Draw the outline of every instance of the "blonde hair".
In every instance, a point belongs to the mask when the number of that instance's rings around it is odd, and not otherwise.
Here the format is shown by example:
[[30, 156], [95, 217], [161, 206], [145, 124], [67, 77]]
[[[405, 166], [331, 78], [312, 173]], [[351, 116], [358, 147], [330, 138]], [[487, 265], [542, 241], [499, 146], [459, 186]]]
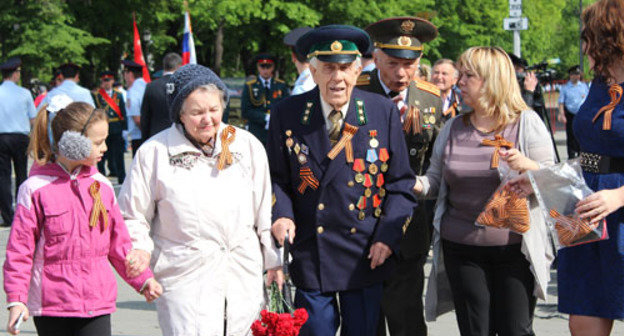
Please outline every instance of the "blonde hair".
[[521, 112], [529, 109], [521, 95], [520, 89], [512, 62], [507, 53], [499, 47], [472, 47], [461, 54], [457, 63], [458, 69], [465, 68], [474, 73], [483, 80], [482, 94], [478, 101], [479, 105], [483, 108], [487, 115], [492, 117], [496, 120], [497, 130], [516, 121]]
[[[87, 103], [81, 102], [74, 102], [58, 112], [51, 122], [52, 136], [55, 145], [59, 142], [62, 135], [65, 131], [69, 130], [83, 133], [95, 122], [103, 120], [107, 122], [108, 118], [104, 109], [96, 109]], [[28, 151], [30, 155], [38, 164], [43, 165], [54, 160], [53, 154], [57, 151], [50, 142], [50, 138], [48, 132], [48, 118], [47, 104], [45, 104], [39, 110], [33, 124]]]

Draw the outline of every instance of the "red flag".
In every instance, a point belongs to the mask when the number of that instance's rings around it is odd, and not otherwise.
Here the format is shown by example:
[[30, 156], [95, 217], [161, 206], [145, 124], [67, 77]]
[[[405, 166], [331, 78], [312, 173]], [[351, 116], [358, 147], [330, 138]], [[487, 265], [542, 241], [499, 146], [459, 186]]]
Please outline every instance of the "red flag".
[[143, 76], [144, 80], [148, 83], [151, 81], [149, 71], [146, 65], [141, 46], [139, 31], [138, 30], [134, 13], [133, 14], [134, 38], [134, 62], [143, 65]]

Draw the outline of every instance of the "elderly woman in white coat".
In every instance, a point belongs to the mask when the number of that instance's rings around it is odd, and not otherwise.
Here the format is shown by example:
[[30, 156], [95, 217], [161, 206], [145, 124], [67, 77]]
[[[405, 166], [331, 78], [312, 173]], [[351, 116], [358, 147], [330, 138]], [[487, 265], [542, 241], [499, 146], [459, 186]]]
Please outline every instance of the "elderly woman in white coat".
[[252, 323], [258, 316], [263, 304], [263, 271], [267, 270], [267, 281], [282, 281], [278, 251], [270, 234], [271, 186], [266, 153], [261, 143], [247, 131], [221, 123], [222, 113], [227, 101], [227, 89], [221, 80], [208, 68], [198, 65], [185, 65], [174, 74], [166, 87], [173, 125], [145, 142], [137, 152], [129, 175], [122, 187], [119, 197], [119, 203], [133, 241], [133, 250], [127, 258], [127, 273], [133, 274], [148, 266], [150, 262], [156, 278], [164, 286], [164, 292], [157, 304], [159, 322], [164, 335], [248, 335]]

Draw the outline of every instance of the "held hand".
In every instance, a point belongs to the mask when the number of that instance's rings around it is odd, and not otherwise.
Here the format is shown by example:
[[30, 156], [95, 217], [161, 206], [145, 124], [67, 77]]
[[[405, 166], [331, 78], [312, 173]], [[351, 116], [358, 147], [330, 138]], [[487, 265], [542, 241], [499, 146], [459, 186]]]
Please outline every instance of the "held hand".
[[506, 161], [510, 168], [517, 171], [523, 172], [527, 170], [535, 170], [539, 169], [539, 165], [537, 163], [523, 155], [519, 150], [515, 148], [509, 149], [510, 150], [501, 148], [499, 151], [500, 157], [502, 160]]
[[371, 269], [375, 269], [377, 266], [381, 266], [385, 261], [392, 253], [391, 249], [385, 244], [381, 242], [376, 242], [371, 246], [368, 258], [371, 259]]
[[267, 270], [266, 281], [266, 286], [268, 287], [274, 282], [276, 282], [280, 291], [281, 291], [285, 280], [284, 279], [284, 275], [282, 270], [282, 266]]
[[138, 249], [133, 249], [127, 254], [125, 263], [126, 269], [126, 274], [129, 278], [133, 278], [139, 275], [149, 266], [150, 258], [150, 254], [146, 251]]
[[567, 120], [564, 113], [558, 113], [558, 118], [557, 116], [558, 121], [565, 124], [566, 122], [567, 124]]
[[507, 182], [504, 188], [505, 188], [515, 193], [522, 198], [527, 197], [534, 192], [531, 184], [527, 175], [526, 174], [522, 174]]
[[20, 331], [15, 329], [14, 327], [21, 312], [24, 311], [23, 321], [26, 321], [29, 317], [29, 312], [26, 306], [24, 305], [18, 305], [10, 308], [9, 313], [9, 315], [7, 327], [7, 331], [12, 335], [16, 335], [20, 333]]
[[575, 211], [584, 219], [589, 219], [592, 224], [597, 223], [624, 205], [624, 191], [623, 187], [618, 189], [605, 189], [592, 194], [577, 203]]
[[538, 82], [538, 80], [534, 72], [527, 72], [525, 77], [524, 84], [525, 89], [529, 91], [534, 92], [537, 86]]
[[142, 293], [148, 303], [151, 303], [162, 295], [163, 290], [162, 286], [154, 279], [153, 278], [149, 279], [147, 284], [145, 288], [143, 289]]
[[421, 181], [418, 179], [416, 179], [416, 182], [413, 188], [413, 192], [417, 195], [421, 195], [423, 190], [423, 186]]
[[288, 233], [290, 245], [294, 242], [295, 234], [295, 225], [293, 221], [288, 218], [283, 217], [276, 220], [272, 225], [271, 230], [272, 234], [281, 246], [283, 247], [286, 234]]

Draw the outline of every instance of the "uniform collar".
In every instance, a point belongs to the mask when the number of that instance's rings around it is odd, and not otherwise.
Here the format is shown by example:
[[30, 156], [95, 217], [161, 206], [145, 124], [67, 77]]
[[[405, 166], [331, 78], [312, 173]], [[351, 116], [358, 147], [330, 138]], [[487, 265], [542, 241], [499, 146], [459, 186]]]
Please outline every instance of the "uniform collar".
[[[381, 77], [381, 75], [379, 69], [377, 69], [377, 74], [380, 84], [384, 91], [386, 95], [386, 96], [390, 96], [390, 94], [391, 90], [386, 86]], [[404, 100], [408, 99], [407, 98], [407, 93], [408, 89], [407, 88], [398, 93], [403, 97]]]
[[264, 79], [263, 77], [259, 76], [257, 77], [260, 79], [261, 83], [264, 87], [271, 88], [271, 83], [272, 77], [268, 79]]

